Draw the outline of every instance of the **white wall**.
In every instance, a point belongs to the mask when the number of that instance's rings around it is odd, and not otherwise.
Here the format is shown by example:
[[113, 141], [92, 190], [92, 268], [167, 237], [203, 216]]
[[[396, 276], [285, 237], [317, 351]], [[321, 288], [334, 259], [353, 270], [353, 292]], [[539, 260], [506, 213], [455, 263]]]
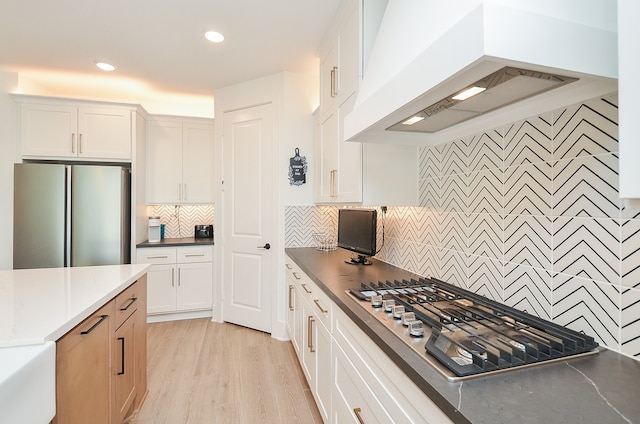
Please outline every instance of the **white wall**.
[[313, 204], [313, 190], [312, 169], [307, 175], [307, 183], [302, 186], [290, 186], [288, 178], [289, 157], [294, 156], [295, 148], [299, 148], [301, 155], [306, 156], [309, 163], [313, 162], [311, 155], [313, 151], [314, 127], [313, 109], [318, 103], [318, 79], [285, 72], [217, 90], [215, 94], [215, 117], [216, 169], [217, 188], [216, 211], [216, 281], [213, 316], [214, 320], [222, 321], [221, 302], [224, 261], [222, 255], [224, 250], [223, 227], [228, 220], [224, 217], [220, 181], [222, 177], [222, 141], [224, 112], [242, 109], [269, 103], [273, 105], [274, 119], [274, 127], [273, 140], [277, 143], [274, 147], [277, 157], [273, 181], [275, 181], [273, 194], [275, 225], [274, 233], [278, 239], [274, 241], [273, 270], [272, 278], [274, 283], [272, 337], [283, 339], [288, 337], [284, 323], [285, 301], [286, 294], [284, 269], [280, 264], [284, 263], [284, 205], [289, 204]]
[[13, 269], [13, 163], [18, 161], [18, 154], [16, 128], [17, 117], [16, 112], [17, 108], [15, 103], [9, 94], [15, 91], [18, 85], [18, 75], [15, 73], [0, 71], [0, 269]]

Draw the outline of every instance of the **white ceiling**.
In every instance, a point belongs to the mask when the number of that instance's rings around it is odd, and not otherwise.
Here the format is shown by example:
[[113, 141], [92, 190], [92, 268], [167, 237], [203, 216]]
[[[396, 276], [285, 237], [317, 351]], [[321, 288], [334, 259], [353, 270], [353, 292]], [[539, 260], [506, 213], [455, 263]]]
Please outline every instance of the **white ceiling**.
[[[141, 99], [183, 98], [186, 102], [211, 98], [215, 89], [284, 71], [317, 73], [316, 50], [342, 0], [43, 0], [2, 0], [0, 6], [0, 69], [19, 72], [21, 86], [40, 87], [32, 90], [57, 95], [112, 99], [142, 103]], [[220, 44], [212, 44], [202, 36], [206, 30], [216, 30], [225, 34], [226, 40]], [[95, 68], [96, 61], [106, 61], [117, 66], [116, 72], [106, 73]]]

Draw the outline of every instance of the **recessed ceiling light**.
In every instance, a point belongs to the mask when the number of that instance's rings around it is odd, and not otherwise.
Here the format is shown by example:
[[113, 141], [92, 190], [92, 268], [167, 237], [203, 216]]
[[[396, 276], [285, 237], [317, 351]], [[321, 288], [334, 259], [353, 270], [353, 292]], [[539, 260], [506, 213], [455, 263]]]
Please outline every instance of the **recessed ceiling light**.
[[204, 35], [206, 39], [207, 39], [212, 42], [216, 43], [220, 43], [224, 40], [224, 36], [220, 33], [215, 31], [207, 31]]
[[104, 71], [113, 71], [116, 69], [115, 66], [112, 65], [108, 63], [102, 62], [97, 62], [96, 65], [98, 68]]

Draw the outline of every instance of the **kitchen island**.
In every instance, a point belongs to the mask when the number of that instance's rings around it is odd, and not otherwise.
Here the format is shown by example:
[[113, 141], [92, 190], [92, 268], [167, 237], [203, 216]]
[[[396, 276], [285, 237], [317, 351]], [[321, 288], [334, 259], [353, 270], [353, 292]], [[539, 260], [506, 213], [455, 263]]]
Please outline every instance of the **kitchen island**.
[[469, 423], [529, 423], [552, 422], [577, 423], [593, 422], [620, 423], [640, 422], [640, 405], [637, 401], [637, 394], [640, 390], [640, 362], [606, 349], [596, 355], [573, 359], [457, 382], [450, 382], [386, 327], [375, 319], [345, 292], [350, 288], [359, 289], [361, 282], [384, 281], [392, 277], [417, 278], [415, 274], [373, 259], [373, 266], [356, 266], [343, 263], [350, 257], [349, 253], [340, 249], [332, 252], [322, 252], [312, 248], [285, 249], [288, 256], [358, 328], [377, 345], [424, 394], [427, 398], [433, 402], [454, 422]]
[[[88, 401], [88, 416], [110, 421], [113, 414], [120, 423], [122, 416], [132, 413], [141, 403], [146, 393], [146, 276], [148, 264], [44, 269], [0, 270], [0, 356], [3, 360], [0, 376], [0, 422], [14, 422], [17, 416], [21, 422], [49, 422], [55, 413], [60, 420], [70, 422], [65, 408], [78, 410], [78, 404], [85, 404], [85, 399], [78, 399], [74, 391], [100, 399], [105, 409], [97, 412]], [[99, 382], [100, 396], [86, 388], [96, 389], [93, 379], [98, 374], [106, 378]], [[85, 361], [91, 372], [80, 375], [73, 370], [80, 369]], [[124, 373], [125, 340], [127, 353], [136, 363], [129, 361]], [[96, 346], [96, 342], [103, 343], [101, 351], [92, 351], [85, 348]], [[123, 360], [117, 355], [116, 345], [120, 341]], [[119, 362], [121, 367], [116, 376], [115, 368]], [[128, 395], [121, 403], [121, 392]], [[94, 354], [104, 359], [101, 363]], [[71, 382], [71, 386], [65, 385], [65, 381]]]

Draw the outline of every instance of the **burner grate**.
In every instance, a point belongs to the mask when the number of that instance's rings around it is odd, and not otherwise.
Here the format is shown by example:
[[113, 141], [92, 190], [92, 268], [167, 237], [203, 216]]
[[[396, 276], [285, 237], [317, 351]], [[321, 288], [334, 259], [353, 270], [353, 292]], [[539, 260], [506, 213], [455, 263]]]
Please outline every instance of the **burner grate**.
[[571, 356], [591, 351], [599, 345], [592, 337], [499, 303], [439, 280], [422, 278], [409, 280], [362, 283], [360, 291], [351, 291], [358, 299], [367, 300], [374, 296], [382, 296], [387, 305], [395, 305], [389, 312], [398, 319], [402, 311], [397, 306], [402, 306], [404, 312], [413, 312], [417, 320], [432, 329], [424, 348], [459, 377], [509, 368]]

